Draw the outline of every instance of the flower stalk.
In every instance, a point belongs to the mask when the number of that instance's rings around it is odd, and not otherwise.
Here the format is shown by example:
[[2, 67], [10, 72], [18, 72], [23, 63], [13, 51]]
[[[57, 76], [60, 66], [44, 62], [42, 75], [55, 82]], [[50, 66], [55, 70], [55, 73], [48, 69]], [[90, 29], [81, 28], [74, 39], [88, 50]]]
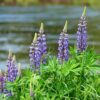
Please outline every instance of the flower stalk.
[[63, 63], [63, 61], [68, 61], [68, 54], [69, 56], [68, 51], [68, 37], [67, 28], [68, 22], [66, 21], [62, 32], [61, 32], [58, 43], [58, 59], [59, 63]]
[[41, 60], [44, 65], [46, 63], [47, 53], [47, 46], [46, 39], [46, 35], [44, 31], [44, 25], [45, 24], [41, 23], [40, 30], [39, 31], [37, 40], [38, 40], [40, 52], [41, 52]]
[[36, 32], [32, 43], [30, 47], [29, 55], [30, 59], [30, 67], [33, 69], [34, 66], [34, 71], [35, 73], [38, 69], [38, 73], [40, 73], [40, 66], [41, 56], [41, 52], [39, 48], [39, 45], [37, 39], [37, 34]]
[[84, 52], [82, 51], [86, 50], [87, 46], [87, 28], [86, 15], [86, 8], [85, 6], [83, 13], [81, 17], [78, 25], [77, 38], [77, 50], [78, 54], [80, 52]]
[[7, 65], [7, 80], [11, 82], [12, 82], [16, 79], [18, 71], [17, 67], [15, 63], [15, 59], [16, 61], [15, 56], [16, 55], [13, 56], [11, 51], [9, 51], [9, 53]]

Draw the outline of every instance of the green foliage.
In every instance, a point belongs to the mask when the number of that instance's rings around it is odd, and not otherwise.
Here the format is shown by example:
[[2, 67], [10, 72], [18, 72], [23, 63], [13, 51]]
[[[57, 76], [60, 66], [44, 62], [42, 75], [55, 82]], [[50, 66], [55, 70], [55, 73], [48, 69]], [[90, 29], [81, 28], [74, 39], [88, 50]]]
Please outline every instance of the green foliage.
[[[6, 100], [99, 100], [100, 98], [100, 65], [97, 64], [97, 60], [100, 59], [100, 56], [96, 55], [96, 53], [92, 50], [88, 50], [80, 54], [76, 54], [76, 50], [72, 48], [70, 48], [70, 60], [69, 58], [68, 62], [64, 62], [63, 64], [59, 64], [56, 57], [52, 57], [48, 58], [48, 63], [45, 65], [41, 65], [41, 74], [39, 75], [36, 73], [35, 75], [32, 70], [28, 69], [24, 69], [22, 72], [22, 76], [17, 78], [14, 83], [7, 83], [7, 89], [11, 90], [13, 95], [12, 97], [7, 97]], [[31, 81], [32, 85], [32, 88], [34, 96], [32, 97], [30, 97], [30, 90], [29, 85]]]

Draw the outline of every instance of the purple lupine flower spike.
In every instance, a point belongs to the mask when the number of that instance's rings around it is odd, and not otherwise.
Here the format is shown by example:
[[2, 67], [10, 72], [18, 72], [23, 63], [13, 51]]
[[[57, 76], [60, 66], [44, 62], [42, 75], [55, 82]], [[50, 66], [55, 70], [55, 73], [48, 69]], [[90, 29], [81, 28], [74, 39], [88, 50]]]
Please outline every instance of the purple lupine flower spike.
[[63, 61], [68, 61], [68, 40], [67, 27], [67, 20], [65, 24], [65, 25], [62, 32], [61, 32], [58, 43], [58, 59], [59, 63], [63, 63]]
[[35, 63], [35, 67], [34, 71], [36, 72], [37, 69], [39, 74], [40, 74], [40, 69], [41, 57], [41, 53], [38, 46], [36, 46], [35, 49], [35, 60], [34, 58]]
[[35, 33], [34, 39], [31, 45], [29, 54], [30, 60], [30, 65], [32, 69], [34, 66], [34, 71], [35, 73], [37, 69], [40, 74], [40, 67], [41, 57], [41, 53], [37, 39], [37, 33]]
[[35, 48], [37, 44], [37, 33], [35, 33], [33, 41], [30, 47], [29, 55], [30, 59], [30, 67], [33, 68], [33, 64], [35, 67]]
[[65, 61], [68, 61], [69, 54], [68, 51], [68, 35], [67, 30], [68, 22], [66, 21], [63, 31], [64, 33], [64, 44], [63, 42], [64, 48], [64, 57]]
[[13, 56], [11, 51], [9, 51], [8, 60], [7, 65], [7, 69], [5, 73], [4, 81], [5, 81], [4, 87], [4, 91], [3, 91], [6, 96], [12, 96], [12, 94], [10, 90], [9, 92], [6, 88], [6, 81], [13, 82], [14, 82], [15, 78], [16, 79], [18, 72], [17, 66], [15, 64], [15, 55]]
[[12, 63], [10, 67], [11, 67], [11, 68], [8, 74], [9, 75], [8, 80], [12, 82], [16, 79], [18, 71], [16, 64], [15, 66], [15, 62], [16, 58], [15, 60], [15, 54], [12, 59]]
[[7, 73], [6, 78], [6, 80], [8, 81], [12, 80], [10, 78], [10, 73], [12, 64], [12, 60], [13, 56], [11, 50], [9, 50], [9, 53], [7, 63], [7, 70], [6, 75]]
[[7, 81], [13, 82], [16, 78], [17, 76], [18, 70], [16, 65], [15, 64], [15, 54], [13, 57], [11, 51], [9, 51], [8, 61], [7, 66]]
[[87, 46], [87, 31], [86, 24], [87, 26], [86, 17], [86, 8], [85, 6], [83, 13], [81, 17], [78, 25], [77, 38], [77, 52], [81, 52], [85, 50], [86, 50]]
[[46, 60], [47, 56], [46, 58], [47, 53], [47, 49], [46, 36], [44, 30], [44, 26], [42, 22], [41, 24], [38, 36], [39, 47], [41, 52], [41, 59], [43, 64], [47, 63], [46, 62]]
[[0, 93], [3, 93], [4, 87], [4, 78], [2, 74], [2, 71], [0, 69]]

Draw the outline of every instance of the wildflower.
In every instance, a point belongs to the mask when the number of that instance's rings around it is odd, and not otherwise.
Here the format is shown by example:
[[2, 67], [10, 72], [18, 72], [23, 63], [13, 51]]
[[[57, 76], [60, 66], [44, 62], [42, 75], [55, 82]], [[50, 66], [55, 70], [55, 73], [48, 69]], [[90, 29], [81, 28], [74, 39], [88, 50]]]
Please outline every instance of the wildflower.
[[13, 56], [11, 51], [9, 50], [8, 60], [7, 65], [7, 69], [5, 73], [4, 82], [5, 80], [4, 84], [4, 88], [3, 93], [7, 96], [12, 96], [12, 95], [11, 91], [7, 90], [6, 87], [6, 83], [7, 81], [11, 82], [15, 82], [14, 81], [16, 78], [18, 74], [18, 70], [16, 65], [15, 64], [15, 55]]
[[39, 45], [37, 39], [37, 33], [35, 33], [34, 39], [31, 45], [29, 53], [30, 61], [30, 63], [31, 69], [34, 65], [34, 71], [35, 73], [37, 69], [40, 74], [40, 68], [41, 56], [41, 52], [39, 48]]
[[68, 39], [67, 26], [67, 21], [66, 21], [65, 25], [62, 32], [61, 32], [58, 43], [58, 60], [61, 64], [64, 60], [67, 61], [68, 61]]
[[34, 39], [30, 47], [29, 53], [30, 61], [30, 67], [32, 68], [34, 64], [35, 66], [35, 60], [34, 62], [35, 56], [35, 52], [34, 54], [35, 49], [35, 45], [37, 45], [36, 42], [35, 38], [37, 38], [37, 34], [35, 33]]
[[15, 64], [15, 54], [13, 57], [11, 52], [10, 51], [9, 53], [7, 67], [7, 81], [13, 82], [16, 78], [17, 76], [18, 70], [16, 65]]
[[86, 50], [87, 46], [87, 29], [86, 24], [87, 26], [86, 19], [86, 7], [85, 7], [82, 15], [80, 19], [80, 21], [78, 25], [77, 38], [77, 52], [81, 52], [85, 50]]
[[44, 31], [44, 27], [43, 23], [41, 23], [40, 30], [39, 31], [37, 41], [38, 39], [39, 48], [41, 52], [41, 59], [43, 64], [47, 63], [46, 62], [47, 49], [46, 36]]

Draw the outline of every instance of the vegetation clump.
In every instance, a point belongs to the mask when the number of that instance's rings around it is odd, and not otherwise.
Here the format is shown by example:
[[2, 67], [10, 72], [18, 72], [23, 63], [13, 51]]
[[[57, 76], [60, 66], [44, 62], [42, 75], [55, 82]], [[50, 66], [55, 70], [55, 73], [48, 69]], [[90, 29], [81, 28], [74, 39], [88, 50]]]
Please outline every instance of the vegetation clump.
[[98, 73], [100, 70], [100, 66], [97, 62], [100, 58], [100, 56], [95, 53], [93, 49], [91, 49], [87, 48], [87, 34], [85, 17], [86, 15], [86, 8], [85, 8], [82, 15], [81, 20], [79, 23], [78, 27], [77, 36], [77, 42], [76, 47], [73, 48], [68, 46], [68, 41], [67, 24], [67, 20], [66, 22], [63, 30], [60, 35], [58, 42], [58, 56], [52, 56], [48, 53], [47, 52], [47, 48], [46, 37], [43, 26], [43, 22], [41, 25], [40, 29], [38, 33], [35, 33], [34, 39], [30, 47], [29, 55], [30, 59], [30, 67], [26, 67], [26, 68], [22, 70], [20, 65], [20, 63], [18, 67], [16, 67], [15, 60], [15, 56], [13, 56], [11, 52], [9, 53], [7, 67], [6, 73], [3, 76], [1, 70], [0, 73], [0, 99], [3, 100], [99, 100], [100, 98], [100, 74]]

